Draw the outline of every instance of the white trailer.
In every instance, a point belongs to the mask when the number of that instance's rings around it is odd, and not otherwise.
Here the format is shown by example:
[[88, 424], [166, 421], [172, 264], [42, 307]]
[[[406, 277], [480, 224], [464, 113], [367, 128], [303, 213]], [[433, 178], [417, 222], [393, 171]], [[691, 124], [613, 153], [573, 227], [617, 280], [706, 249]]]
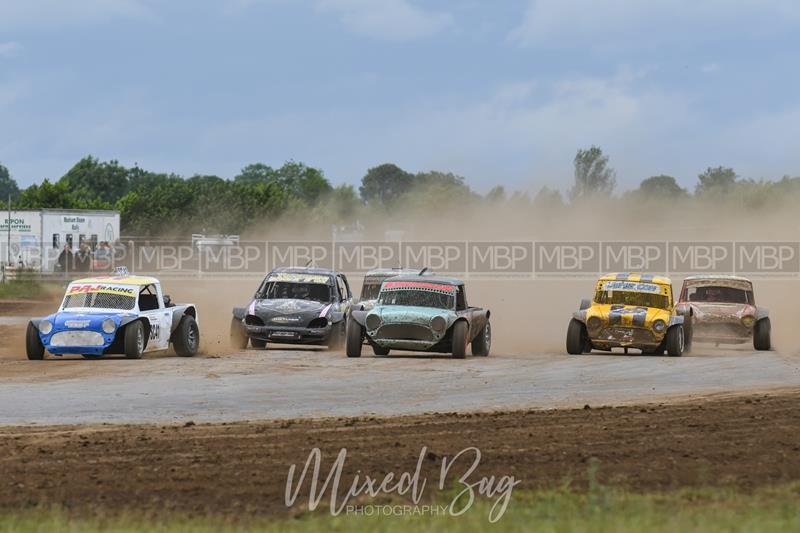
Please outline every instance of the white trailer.
[[42, 210], [13, 210], [0, 212], [0, 262], [14, 266], [21, 266], [44, 272], [53, 272], [58, 257], [66, 244], [70, 245], [73, 252], [77, 252], [81, 243], [87, 244], [93, 251], [99, 243], [105, 241], [111, 244], [120, 238], [120, 215], [118, 211], [41, 209]]

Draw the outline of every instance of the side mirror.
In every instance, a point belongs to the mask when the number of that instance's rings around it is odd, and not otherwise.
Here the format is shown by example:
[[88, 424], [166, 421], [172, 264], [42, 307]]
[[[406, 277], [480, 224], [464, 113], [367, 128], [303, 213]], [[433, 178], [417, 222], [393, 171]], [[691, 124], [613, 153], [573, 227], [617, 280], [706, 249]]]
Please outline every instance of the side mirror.
[[169, 307], [171, 303], [171, 299], [169, 295], [164, 295], [163, 297], [164, 305], [165, 307]]

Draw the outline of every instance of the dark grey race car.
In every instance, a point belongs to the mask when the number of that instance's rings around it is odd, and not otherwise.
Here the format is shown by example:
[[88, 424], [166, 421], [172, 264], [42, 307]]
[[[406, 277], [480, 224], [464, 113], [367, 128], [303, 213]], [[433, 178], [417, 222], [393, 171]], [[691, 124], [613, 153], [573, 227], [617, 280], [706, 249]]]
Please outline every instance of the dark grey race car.
[[286, 344], [325, 345], [332, 349], [340, 349], [344, 342], [346, 322], [345, 317], [352, 303], [352, 295], [346, 276], [330, 269], [289, 267], [275, 269], [266, 276], [248, 306], [234, 308], [231, 326], [231, 345], [238, 349], [245, 349], [249, 343], [256, 348], [265, 348], [267, 343]]

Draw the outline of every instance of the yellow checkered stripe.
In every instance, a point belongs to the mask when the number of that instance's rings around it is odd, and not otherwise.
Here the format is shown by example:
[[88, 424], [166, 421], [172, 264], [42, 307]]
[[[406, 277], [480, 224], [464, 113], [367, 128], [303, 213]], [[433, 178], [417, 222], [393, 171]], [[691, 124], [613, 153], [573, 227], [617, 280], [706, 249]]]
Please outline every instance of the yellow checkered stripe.
[[625, 272], [621, 273], [615, 273], [607, 274], [601, 277], [599, 281], [615, 281], [640, 282], [647, 282], [659, 284], [671, 284], [671, 280], [664, 276], [645, 273], [632, 273]]

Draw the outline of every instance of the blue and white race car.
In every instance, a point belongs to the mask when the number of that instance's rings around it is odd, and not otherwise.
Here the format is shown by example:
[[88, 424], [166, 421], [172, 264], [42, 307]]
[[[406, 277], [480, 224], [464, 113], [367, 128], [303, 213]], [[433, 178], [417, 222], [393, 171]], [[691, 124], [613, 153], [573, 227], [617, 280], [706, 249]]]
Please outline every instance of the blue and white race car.
[[31, 319], [26, 334], [26, 348], [28, 360], [43, 360], [46, 351], [57, 356], [75, 354], [94, 359], [109, 354], [124, 354], [127, 358], [138, 359], [146, 352], [168, 349], [170, 342], [179, 356], [193, 356], [198, 352], [200, 339], [196, 307], [191, 304], [174, 305], [162, 292], [160, 283], [156, 278], [135, 276], [122, 273], [116, 275], [75, 280], [68, 285], [64, 299], [57, 312], [42, 318]]

